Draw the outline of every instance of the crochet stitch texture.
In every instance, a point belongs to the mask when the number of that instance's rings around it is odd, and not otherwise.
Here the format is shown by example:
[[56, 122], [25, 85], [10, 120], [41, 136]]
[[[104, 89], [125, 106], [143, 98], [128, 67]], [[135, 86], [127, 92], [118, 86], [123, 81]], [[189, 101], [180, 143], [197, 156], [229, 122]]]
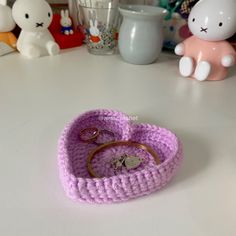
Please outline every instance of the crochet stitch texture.
[[[135, 124], [131, 122], [126, 114], [112, 110], [93, 110], [85, 113], [81, 115], [66, 126], [59, 140], [58, 151], [58, 161], [60, 177], [63, 187], [68, 197], [76, 201], [101, 204], [108, 203], [122, 202], [149, 194], [161, 189], [171, 180], [179, 166], [183, 157], [182, 146], [180, 141], [173, 133], [166, 129], [154, 125], [146, 124]], [[80, 131], [89, 127], [95, 127], [110, 130], [115, 133], [115, 140], [134, 141], [148, 145], [156, 151], [159, 156], [161, 161], [161, 165], [156, 165], [152, 156], [143, 150], [138, 149], [134, 147], [113, 147], [98, 154], [92, 163], [94, 170], [101, 176], [105, 176], [102, 178], [92, 178], [88, 173], [86, 160], [89, 153], [97, 147], [94, 143], [85, 143], [79, 139], [79, 135]], [[133, 170], [122, 169], [117, 172], [111, 167], [110, 163], [114, 157], [124, 154], [124, 153], [141, 157], [144, 161], [137, 169]]]

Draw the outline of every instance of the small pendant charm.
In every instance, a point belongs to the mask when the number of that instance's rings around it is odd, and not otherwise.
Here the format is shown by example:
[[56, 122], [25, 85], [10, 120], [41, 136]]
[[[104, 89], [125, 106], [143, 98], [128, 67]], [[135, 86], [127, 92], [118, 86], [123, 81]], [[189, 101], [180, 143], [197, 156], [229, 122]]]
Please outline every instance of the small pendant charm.
[[126, 154], [122, 155], [121, 157], [117, 158], [111, 162], [111, 164], [114, 169], [114, 170], [121, 169], [123, 167], [124, 167], [128, 170], [135, 169], [139, 167], [142, 162], [142, 159], [138, 157], [134, 156], [129, 156]]
[[127, 169], [128, 170], [135, 169], [139, 167], [142, 162], [142, 159], [138, 157], [134, 156], [129, 156], [125, 158], [125, 166]]
[[121, 169], [125, 160], [124, 157], [121, 157], [117, 158], [111, 162], [111, 164], [114, 170]]

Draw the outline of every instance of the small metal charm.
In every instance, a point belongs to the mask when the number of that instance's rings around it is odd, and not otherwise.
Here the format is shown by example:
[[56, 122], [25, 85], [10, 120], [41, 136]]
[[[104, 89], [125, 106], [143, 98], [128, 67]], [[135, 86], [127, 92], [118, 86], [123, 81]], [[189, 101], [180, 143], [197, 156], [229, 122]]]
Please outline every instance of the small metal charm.
[[129, 156], [126, 154], [125, 154], [120, 157], [115, 159], [116, 160], [113, 160], [111, 164], [112, 164], [112, 166], [115, 170], [120, 169], [123, 167], [124, 167], [128, 170], [135, 169], [139, 167], [142, 162], [142, 159], [138, 157], [134, 156]]
[[127, 169], [128, 170], [135, 169], [139, 167], [142, 162], [142, 159], [138, 157], [134, 156], [127, 156], [125, 159], [125, 166]]
[[111, 164], [114, 170], [116, 170], [122, 168], [123, 164], [124, 164], [125, 158], [126, 157], [122, 156], [118, 158], [117, 158], [111, 162]]

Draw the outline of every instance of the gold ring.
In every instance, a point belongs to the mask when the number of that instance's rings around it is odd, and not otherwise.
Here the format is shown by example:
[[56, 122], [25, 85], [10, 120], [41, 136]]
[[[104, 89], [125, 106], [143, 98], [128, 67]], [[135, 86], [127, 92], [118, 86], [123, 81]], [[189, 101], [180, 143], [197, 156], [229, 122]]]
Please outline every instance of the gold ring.
[[103, 142], [98, 142], [97, 139], [98, 140], [100, 135], [105, 134], [107, 134], [111, 136], [111, 140], [108, 140], [108, 142], [104, 142], [106, 143], [113, 142], [115, 141], [115, 135], [112, 131], [104, 129], [103, 129], [99, 131], [99, 137], [98, 135], [95, 141], [93, 142], [98, 145], [103, 145], [105, 143]]
[[[86, 128], [82, 130], [81, 129], [79, 136], [80, 134], [80, 139], [84, 142], [89, 143], [94, 142], [96, 140], [100, 133], [99, 129], [95, 127], [88, 127], [90, 128]], [[85, 134], [89, 132], [92, 132], [92, 136], [86, 139], [85, 137], [84, 139], [84, 135], [87, 135]]]
[[91, 177], [100, 178], [102, 178], [101, 177], [97, 175], [93, 169], [92, 165], [91, 163], [95, 156], [97, 154], [102, 151], [103, 151], [108, 148], [119, 146], [131, 146], [139, 148], [149, 153], [154, 159], [157, 165], [159, 165], [161, 162], [159, 157], [155, 151], [149, 146], [145, 144], [143, 144], [133, 141], [119, 141], [115, 142], [112, 142], [106, 143], [93, 150], [89, 155], [87, 159], [87, 167], [88, 171], [91, 176]]

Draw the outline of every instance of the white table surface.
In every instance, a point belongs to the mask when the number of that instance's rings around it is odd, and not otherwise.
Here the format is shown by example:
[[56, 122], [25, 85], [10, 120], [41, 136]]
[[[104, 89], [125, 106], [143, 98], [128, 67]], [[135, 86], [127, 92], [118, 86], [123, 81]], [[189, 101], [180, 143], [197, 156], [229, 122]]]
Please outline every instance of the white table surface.
[[[0, 58], [0, 158], [0, 236], [68, 236], [72, 235], [91, 236], [141, 235], [156, 236], [236, 236], [236, 83], [236, 70], [232, 69], [228, 80], [220, 82], [198, 82], [193, 80], [181, 78], [178, 74], [176, 57], [168, 54], [163, 54], [157, 63], [146, 66], [135, 66], [123, 62], [119, 56], [97, 56], [89, 55], [84, 47], [76, 49], [63, 51], [61, 55], [54, 57], [46, 57], [34, 60], [22, 59], [19, 54], [8, 55]], [[185, 160], [177, 175], [165, 189], [152, 195], [125, 203], [110, 205], [91, 205], [73, 202], [66, 197], [58, 177], [57, 158], [57, 140], [65, 124], [81, 113], [96, 108], [110, 108], [120, 110], [138, 118], [138, 122], [152, 123], [172, 129], [180, 138], [184, 145]]]

